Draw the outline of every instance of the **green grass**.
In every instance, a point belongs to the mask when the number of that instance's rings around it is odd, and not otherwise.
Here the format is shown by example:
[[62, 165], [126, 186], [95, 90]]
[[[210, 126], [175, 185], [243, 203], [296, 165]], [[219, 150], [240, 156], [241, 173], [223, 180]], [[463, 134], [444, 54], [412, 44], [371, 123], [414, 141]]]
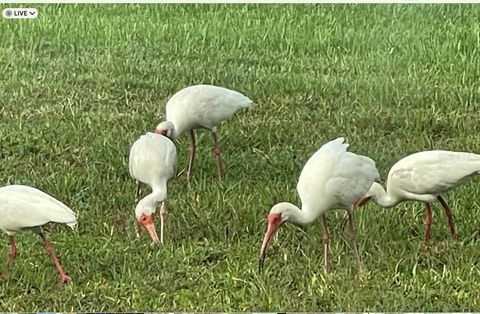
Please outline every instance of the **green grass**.
[[[454, 210], [460, 241], [451, 242], [441, 207], [435, 206], [431, 246], [422, 246], [423, 204], [405, 203], [384, 211], [371, 203], [356, 215], [359, 245], [367, 272], [359, 278], [347, 236], [341, 226], [343, 213], [335, 210], [327, 215], [331, 233], [331, 274], [324, 276], [321, 227], [319, 222], [303, 229], [288, 225], [280, 230], [278, 243], [270, 250], [263, 275], [257, 272], [258, 252], [265, 229], [265, 217], [272, 205], [280, 201], [299, 202], [295, 189], [298, 176], [308, 157], [325, 142], [341, 135], [347, 138], [352, 151], [374, 157], [384, 181], [391, 165], [403, 156], [419, 150], [444, 149], [480, 152], [480, 7], [476, 5], [34, 5], [40, 12], [37, 20], [0, 20], [0, 184], [22, 183], [36, 186], [62, 200], [79, 214], [78, 233], [58, 225], [49, 227], [47, 236], [55, 246], [64, 267], [74, 282], [61, 286], [39, 238], [29, 233], [18, 234], [19, 255], [9, 276], [0, 280], [0, 311], [251, 311], [475, 311], [480, 307], [480, 181], [479, 177], [445, 196]], [[127, 157], [131, 142], [162, 120], [166, 100], [178, 90], [195, 83], [211, 83], [243, 92], [256, 102], [222, 126], [220, 133], [227, 179], [222, 183], [216, 182], [210, 134], [201, 130], [193, 184], [186, 185], [187, 137], [178, 140], [179, 176], [170, 182], [165, 248], [154, 247], [144, 231], [140, 241], [134, 241], [133, 205], [134, 185], [127, 172]], [[3, 238], [0, 262], [7, 261], [7, 238]]]

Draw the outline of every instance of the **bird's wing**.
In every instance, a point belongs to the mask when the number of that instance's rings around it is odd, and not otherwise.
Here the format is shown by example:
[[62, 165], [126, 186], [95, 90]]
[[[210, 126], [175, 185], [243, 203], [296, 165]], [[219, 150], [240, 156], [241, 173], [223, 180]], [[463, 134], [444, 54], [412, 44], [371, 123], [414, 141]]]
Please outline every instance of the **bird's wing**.
[[170, 170], [171, 174], [170, 174], [169, 178], [173, 177], [175, 173], [177, 164], [177, 155], [176, 148], [175, 144], [171, 141], [169, 139], [169, 143], [166, 144], [167, 151], [166, 156], [166, 164], [170, 166]]
[[225, 88], [211, 85], [197, 85], [197, 86], [192, 87], [196, 89], [196, 96], [198, 100], [203, 101], [207, 103], [215, 103], [218, 105], [236, 107], [234, 108], [248, 107], [252, 102], [248, 97], [244, 95], [239, 92]]
[[129, 169], [132, 177], [141, 182], [151, 185], [159, 179], [164, 177], [167, 180], [173, 175], [176, 163], [176, 149], [174, 143], [169, 139], [161, 135], [149, 132], [139, 138], [131, 147], [129, 158]]
[[355, 154], [350, 152], [346, 152], [337, 160], [332, 175], [326, 184], [325, 189], [328, 194], [334, 196], [338, 203], [348, 208], [366, 194], [374, 181], [378, 180], [379, 174], [374, 161], [370, 158], [365, 156]]
[[326, 182], [331, 175], [332, 171], [331, 164], [332, 166], [332, 158], [328, 154], [320, 153], [317, 151], [307, 162], [301, 172], [297, 185], [297, 191], [303, 206], [310, 204], [317, 204], [321, 201], [323, 188]]
[[378, 172], [372, 159], [352, 153], [347, 151], [348, 144], [343, 143], [344, 138], [339, 138], [324, 145], [309, 159], [301, 172], [297, 186], [298, 193], [302, 201], [302, 204], [309, 204], [313, 206], [320, 203], [330, 202], [332, 206], [340, 206], [349, 208], [351, 205], [367, 192], [374, 180], [378, 179]]
[[0, 224], [10, 226], [9, 229], [16, 230], [23, 228], [39, 226], [51, 222], [65, 223], [71, 225], [76, 224], [76, 215], [69, 207], [47, 194], [33, 187], [18, 185], [12, 185], [0, 189], [0, 204], [2, 220], [5, 220]]
[[202, 91], [196, 98], [196, 105], [189, 107], [191, 116], [196, 117], [198, 122], [204, 127], [212, 128], [218, 125], [222, 121], [227, 119], [232, 116], [235, 112], [241, 108], [248, 107], [251, 102], [249, 98], [237, 92], [223, 88], [215, 87], [215, 89], [207, 89], [206, 91]]
[[340, 154], [346, 152], [349, 145], [350, 144], [344, 143], [345, 138], [344, 140], [343, 136], [329, 142], [325, 144], [313, 154], [309, 160], [314, 160], [319, 156], [335, 156]]
[[427, 151], [408, 156], [394, 165], [390, 171], [387, 184], [389, 189], [396, 188], [415, 194], [439, 194], [448, 190], [459, 184], [465, 180], [470, 176], [480, 171], [480, 155], [468, 153], [441, 151]]
[[224, 88], [210, 85], [196, 85], [182, 89], [170, 98], [166, 106], [166, 111], [167, 119], [175, 124], [176, 128], [181, 129], [185, 128], [187, 123], [191, 127], [197, 127], [214, 128], [222, 121], [230, 117], [240, 108], [248, 107], [252, 102], [249, 98], [238, 92]]

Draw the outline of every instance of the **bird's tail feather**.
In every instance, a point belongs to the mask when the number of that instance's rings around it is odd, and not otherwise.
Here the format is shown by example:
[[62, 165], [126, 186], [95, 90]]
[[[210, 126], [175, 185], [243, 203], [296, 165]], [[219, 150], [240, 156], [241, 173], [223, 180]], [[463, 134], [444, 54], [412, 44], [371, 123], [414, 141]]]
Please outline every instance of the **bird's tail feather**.
[[247, 108], [252, 106], [251, 105], [253, 104], [253, 101], [247, 97], [246, 96], [245, 102], [241, 104], [241, 107]]

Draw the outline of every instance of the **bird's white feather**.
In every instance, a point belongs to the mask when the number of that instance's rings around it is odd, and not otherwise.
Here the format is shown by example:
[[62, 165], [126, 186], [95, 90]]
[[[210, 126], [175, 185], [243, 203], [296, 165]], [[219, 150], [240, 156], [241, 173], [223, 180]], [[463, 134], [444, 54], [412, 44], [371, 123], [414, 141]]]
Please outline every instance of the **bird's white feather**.
[[436, 150], [434, 151], [426, 151], [413, 154], [406, 157], [397, 162], [391, 169], [388, 176], [387, 187], [388, 192], [397, 193], [404, 191], [411, 194], [425, 195], [428, 194], [435, 196], [448, 190], [463, 182], [471, 176], [480, 171], [480, 155], [470, 153]]
[[156, 211], [156, 205], [166, 199], [167, 195], [167, 181], [174, 176], [177, 160], [177, 155], [174, 143], [168, 138], [159, 134], [149, 132], [142, 136], [132, 145], [129, 157], [129, 167], [130, 175], [136, 180], [148, 185], [152, 188], [152, 193], [146, 196], [138, 202], [135, 211], [137, 218], [143, 213], [152, 213]]
[[252, 102], [249, 98], [238, 92], [217, 86], [207, 85], [195, 85], [184, 88], [172, 96], [167, 103], [166, 108], [166, 119], [175, 125], [175, 138], [185, 131], [195, 128], [203, 128], [212, 129], [218, 126], [222, 121], [227, 119], [233, 115], [238, 109], [248, 107]]
[[177, 161], [177, 155], [174, 143], [166, 137], [161, 135], [149, 132], [139, 138], [131, 147], [129, 158], [129, 167], [130, 175], [135, 179], [148, 185], [153, 186], [164, 184], [174, 175]]
[[12, 185], [0, 188], [0, 228], [8, 232], [12, 232], [19, 231], [24, 228], [28, 228], [40, 226], [50, 222], [64, 223], [72, 227], [77, 223], [76, 215], [71, 209], [61, 202], [49, 195], [33, 187], [22, 185]]
[[[348, 144], [343, 143], [344, 138], [339, 138], [324, 145], [309, 159], [301, 172], [297, 186], [297, 189], [302, 202], [302, 210], [326, 210], [330, 208], [335, 208], [350, 209], [354, 203], [368, 191], [374, 180], [377, 180], [379, 175], [373, 160], [367, 157], [355, 154], [347, 151]], [[317, 209], [319, 205], [323, 209]]]

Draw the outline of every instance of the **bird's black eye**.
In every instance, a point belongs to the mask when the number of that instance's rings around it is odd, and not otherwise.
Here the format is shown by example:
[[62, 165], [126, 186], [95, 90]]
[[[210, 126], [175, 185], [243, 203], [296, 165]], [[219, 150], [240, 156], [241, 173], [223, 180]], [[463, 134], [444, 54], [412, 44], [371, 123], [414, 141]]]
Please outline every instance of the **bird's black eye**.
[[147, 217], [146, 216], [142, 216], [142, 221], [146, 221]]

